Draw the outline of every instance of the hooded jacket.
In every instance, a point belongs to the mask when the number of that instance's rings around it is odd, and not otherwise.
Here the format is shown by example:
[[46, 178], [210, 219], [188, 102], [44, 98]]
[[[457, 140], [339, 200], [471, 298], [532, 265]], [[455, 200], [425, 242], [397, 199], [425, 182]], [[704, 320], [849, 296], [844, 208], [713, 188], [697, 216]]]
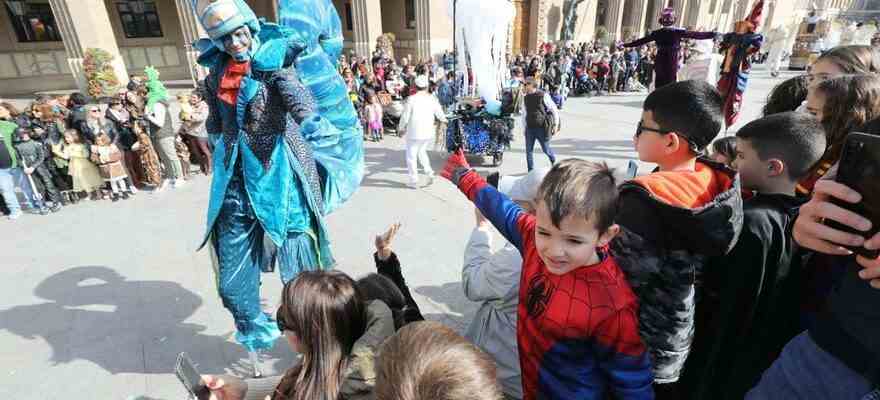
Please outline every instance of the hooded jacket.
[[[376, 380], [375, 362], [379, 346], [389, 337], [395, 333], [394, 322], [391, 309], [379, 300], [367, 303], [367, 327], [364, 333], [354, 344], [344, 376], [340, 391], [340, 400], [369, 400], [374, 398], [373, 391]], [[246, 380], [248, 387], [244, 400], [263, 400], [268, 396], [272, 396], [276, 389], [281, 390], [279, 385], [283, 385], [286, 375], [261, 379], [250, 379]]]
[[690, 395], [692, 399], [741, 399], [759, 380], [788, 342], [802, 331], [799, 311], [802, 294], [802, 273], [806, 253], [794, 241], [791, 231], [800, 208], [807, 200], [784, 194], [758, 194], [744, 201], [744, 218], [742, 231], [737, 244], [729, 254], [712, 260], [706, 268], [703, 290], [698, 293], [695, 340], [680, 381], [681, 392]]
[[694, 332], [695, 302], [695, 290], [702, 270], [709, 258], [727, 254], [735, 245], [741, 229], [743, 216], [739, 177], [734, 171], [720, 164], [704, 159], [698, 159], [695, 172], [658, 172], [624, 183], [620, 188], [618, 222], [622, 231], [612, 243], [612, 251], [633, 290], [639, 299], [639, 322], [640, 332], [652, 355], [656, 384], [677, 382], [689, 351]]

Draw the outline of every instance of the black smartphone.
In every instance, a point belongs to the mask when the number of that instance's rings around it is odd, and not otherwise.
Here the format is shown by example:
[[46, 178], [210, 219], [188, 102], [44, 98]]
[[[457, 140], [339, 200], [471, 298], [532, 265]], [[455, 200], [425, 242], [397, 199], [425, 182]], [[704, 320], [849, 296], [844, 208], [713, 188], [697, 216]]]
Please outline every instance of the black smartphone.
[[[847, 136], [839, 166], [839, 170], [836, 181], [849, 187], [862, 195], [862, 202], [854, 204], [835, 199], [831, 199], [833, 203], [864, 217], [872, 222], [872, 229], [867, 232], [860, 231], [833, 221], [827, 221], [827, 225], [833, 228], [871, 238], [880, 231], [880, 136], [858, 133], [852, 133]], [[878, 250], [868, 250], [863, 247], [853, 247], [849, 249], [857, 254], [870, 258], [877, 258], [880, 254]]]
[[187, 390], [195, 399], [202, 400], [209, 400], [210, 392], [207, 386], [202, 381], [201, 375], [196, 370], [186, 353], [182, 352], [178, 356], [175, 368], [175, 374]]

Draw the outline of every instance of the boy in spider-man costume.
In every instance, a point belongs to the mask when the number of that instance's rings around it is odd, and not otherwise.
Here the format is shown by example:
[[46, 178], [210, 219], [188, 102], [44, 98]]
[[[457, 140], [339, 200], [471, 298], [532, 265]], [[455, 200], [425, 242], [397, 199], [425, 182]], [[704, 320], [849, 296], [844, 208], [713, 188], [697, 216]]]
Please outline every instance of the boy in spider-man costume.
[[646, 349], [639, 336], [637, 300], [607, 246], [620, 229], [614, 222], [617, 198], [615, 179], [607, 166], [574, 159], [563, 161], [552, 168], [545, 178], [538, 193], [536, 215], [532, 216], [492, 187], [469, 166], [461, 152], [450, 156], [442, 175], [453, 182], [521, 253], [523, 258], [519, 295], [517, 335], [522, 373], [524, 399], [605, 399], [610, 392], [617, 398], [634, 399], [653, 399], [651, 364]]

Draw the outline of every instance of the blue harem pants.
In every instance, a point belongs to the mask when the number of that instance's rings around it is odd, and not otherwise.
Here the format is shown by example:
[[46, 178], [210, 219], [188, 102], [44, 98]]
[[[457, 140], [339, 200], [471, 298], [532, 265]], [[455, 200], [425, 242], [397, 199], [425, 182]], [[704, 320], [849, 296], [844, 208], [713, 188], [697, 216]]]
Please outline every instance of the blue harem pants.
[[249, 351], [270, 349], [280, 334], [274, 316], [262, 311], [260, 301], [260, 273], [264, 270], [269, 271], [276, 260], [282, 281], [286, 283], [295, 278], [301, 271], [321, 269], [313, 232], [291, 231], [280, 248], [276, 248], [265, 235], [262, 227], [253, 210], [245, 188], [241, 169], [236, 167], [236, 171], [230, 179], [221, 209], [212, 233], [211, 244], [216, 257], [214, 261], [218, 291], [224, 306], [232, 313], [237, 331], [236, 340]]

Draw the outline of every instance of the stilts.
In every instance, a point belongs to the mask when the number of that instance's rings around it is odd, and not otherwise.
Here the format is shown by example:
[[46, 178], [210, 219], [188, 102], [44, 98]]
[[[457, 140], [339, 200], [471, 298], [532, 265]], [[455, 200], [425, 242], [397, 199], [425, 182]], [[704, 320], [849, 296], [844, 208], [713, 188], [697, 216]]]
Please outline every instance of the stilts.
[[260, 356], [258, 351], [249, 351], [248, 353], [252, 368], [253, 368], [253, 378], [261, 378], [263, 375], [261, 370], [260, 361]]

